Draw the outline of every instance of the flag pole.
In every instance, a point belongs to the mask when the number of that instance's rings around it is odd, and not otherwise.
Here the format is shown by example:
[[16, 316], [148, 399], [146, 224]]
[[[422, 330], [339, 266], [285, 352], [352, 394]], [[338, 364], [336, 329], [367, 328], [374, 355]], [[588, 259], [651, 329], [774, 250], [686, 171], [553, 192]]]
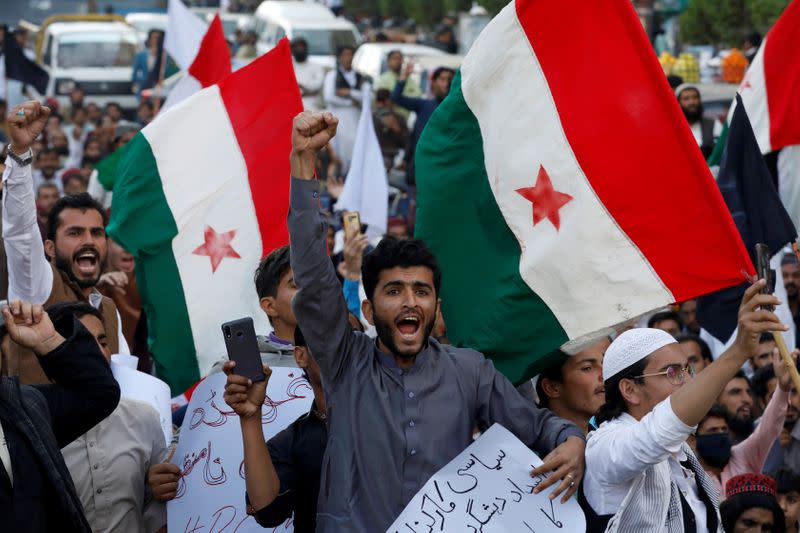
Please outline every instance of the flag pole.
[[781, 356], [786, 365], [796, 390], [800, 392], [800, 374], [797, 369], [795, 362], [791, 356], [781, 333], [773, 330], [772, 334]]

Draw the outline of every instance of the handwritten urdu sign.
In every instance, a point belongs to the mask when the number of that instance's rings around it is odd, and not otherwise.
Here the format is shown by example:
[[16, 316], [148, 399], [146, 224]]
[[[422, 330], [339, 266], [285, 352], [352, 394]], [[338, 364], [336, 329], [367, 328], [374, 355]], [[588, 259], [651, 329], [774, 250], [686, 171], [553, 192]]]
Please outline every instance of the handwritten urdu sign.
[[480, 533], [503, 532], [538, 533], [571, 533], [585, 530], [585, 516], [574, 498], [562, 505], [559, 499], [552, 501], [546, 496], [556, 487], [535, 495], [532, 490], [546, 479], [547, 475], [531, 477], [530, 471], [542, 463], [539, 457], [502, 426], [495, 424], [470, 446], [427, 481], [386, 533], [429, 533], [433, 531], [449, 533]]
[[[194, 390], [181, 430], [180, 439], [172, 460], [182, 471], [176, 498], [168, 503], [168, 528], [170, 532], [187, 533], [211, 533], [282, 532], [293, 531], [290, 519], [280, 527], [266, 530], [260, 527], [251, 516], [246, 514], [244, 468], [241, 430], [238, 417], [223, 399], [226, 376], [220, 372], [209, 376]], [[267, 389], [267, 397], [262, 408], [262, 422], [266, 441], [311, 409], [313, 392], [300, 369], [274, 367]]]

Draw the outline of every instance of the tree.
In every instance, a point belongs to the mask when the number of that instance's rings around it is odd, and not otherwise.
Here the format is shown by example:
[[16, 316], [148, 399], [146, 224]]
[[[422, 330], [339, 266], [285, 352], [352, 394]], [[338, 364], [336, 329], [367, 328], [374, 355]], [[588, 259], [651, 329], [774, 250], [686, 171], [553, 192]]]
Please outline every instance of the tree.
[[[374, 15], [412, 18], [419, 24], [430, 28], [438, 24], [447, 13], [454, 12], [458, 13], [468, 11], [472, 5], [472, 0], [345, 0], [346, 6], [351, 13], [358, 13]], [[479, 4], [485, 8], [490, 14], [494, 15], [507, 4], [509, 0], [478, 0]]]
[[690, 44], [710, 44], [724, 46], [740, 46], [743, 38], [747, 33], [755, 30], [765, 34], [791, 0], [691, 0], [686, 11], [679, 17], [681, 41]]

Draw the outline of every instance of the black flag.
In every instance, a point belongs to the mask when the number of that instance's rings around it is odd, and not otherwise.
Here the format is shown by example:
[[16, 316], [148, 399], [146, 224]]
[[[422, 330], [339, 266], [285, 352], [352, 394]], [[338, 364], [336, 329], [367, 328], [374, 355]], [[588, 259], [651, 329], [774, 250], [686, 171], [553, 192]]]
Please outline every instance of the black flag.
[[31, 85], [42, 95], [46, 94], [49, 77], [48, 73], [40, 66], [26, 56], [14, 37], [12, 33], [6, 32], [5, 40], [2, 51], [5, 63], [5, 75], [7, 79], [17, 80], [25, 84]]
[[[736, 94], [737, 106], [730, 125], [727, 143], [723, 155], [717, 182], [739, 232], [755, 265], [755, 243], [766, 243], [773, 254], [778, 253], [783, 246], [797, 239], [797, 230], [781, 201], [771, 174], [758, 146], [753, 130], [740, 96]], [[702, 297], [698, 301], [698, 320], [701, 326], [722, 342], [727, 342], [736, 328], [738, 311], [742, 296], [748, 284], [741, 285], [718, 291]]]

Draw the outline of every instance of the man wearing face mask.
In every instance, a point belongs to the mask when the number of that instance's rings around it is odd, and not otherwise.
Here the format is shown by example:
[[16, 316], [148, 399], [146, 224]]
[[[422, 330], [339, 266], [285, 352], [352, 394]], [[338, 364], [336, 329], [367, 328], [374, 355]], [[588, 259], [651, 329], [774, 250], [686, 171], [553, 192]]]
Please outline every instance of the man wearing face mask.
[[322, 107], [322, 103], [320, 98], [325, 77], [323, 66], [308, 61], [309, 52], [307, 41], [301, 37], [297, 37], [291, 41], [291, 50], [293, 58], [293, 64], [297, 81], [301, 91], [304, 109], [310, 111], [319, 111]]
[[768, 455], [783, 426], [787, 410], [791, 378], [785, 364], [776, 351], [773, 355], [773, 366], [778, 382], [778, 386], [771, 398], [757, 427], [749, 437], [738, 444], [733, 445], [728, 423], [729, 415], [725, 407], [718, 405], [713, 406], [703, 420], [698, 424], [696, 432], [689, 440], [710, 479], [720, 492], [720, 499], [725, 498], [722, 489], [731, 478], [746, 473], [761, 472]]

